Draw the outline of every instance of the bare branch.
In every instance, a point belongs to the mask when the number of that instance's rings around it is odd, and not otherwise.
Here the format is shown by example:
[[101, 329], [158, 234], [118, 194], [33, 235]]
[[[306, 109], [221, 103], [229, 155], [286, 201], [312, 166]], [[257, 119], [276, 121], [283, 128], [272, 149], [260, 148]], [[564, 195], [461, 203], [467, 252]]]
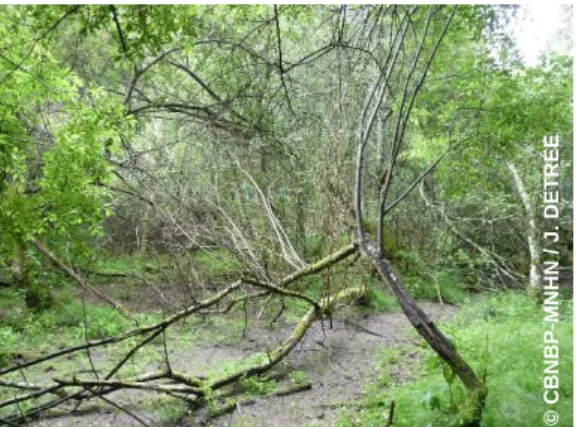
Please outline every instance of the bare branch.
[[115, 23], [116, 29], [118, 33], [121, 44], [123, 50], [125, 55], [129, 54], [128, 53], [126, 44], [124, 36], [118, 19], [116, 7], [113, 5], [109, 5], [110, 9], [112, 13], [113, 19]]
[[403, 191], [401, 195], [392, 202], [384, 211], [383, 216], [385, 216], [400, 202], [407, 197], [422, 180], [431, 173], [433, 172], [436, 167], [441, 161], [450, 151], [454, 149], [462, 143], [472, 139], [474, 137], [470, 137], [459, 141], [452, 146], [449, 144], [445, 151], [436, 159], [429, 164], [429, 165], [416, 180], [415, 180]]
[[163, 52], [147, 64], [141, 67], [135, 67], [134, 75], [129, 85], [128, 91], [127, 91], [124, 102], [128, 107], [128, 111], [130, 110], [129, 106], [132, 96], [132, 94], [136, 88], [137, 83], [144, 73], [146, 73], [151, 67], [155, 65], [169, 55], [180, 50], [181, 50], [180, 46], [167, 51]]
[[87, 284], [85, 280], [81, 277], [71, 268], [66, 265], [47, 248], [39, 242], [33, 238], [30, 238], [29, 242], [43, 255], [80, 285], [84, 289], [95, 295], [100, 299], [110, 305], [128, 318], [130, 317], [124, 307], [119, 303], [110, 298], [96, 289]]
[[468, 237], [463, 233], [459, 231], [455, 224], [448, 218], [445, 211], [441, 206], [431, 203], [426, 196], [424, 189], [424, 182], [421, 182], [419, 189], [421, 197], [428, 207], [435, 208], [440, 214], [452, 233], [468, 245], [476, 250], [485, 257], [490, 260], [507, 276], [514, 281], [523, 277], [508, 266], [504, 258], [493, 252], [486, 249]]
[[283, 88], [290, 112], [294, 115], [294, 110], [293, 110], [284, 75], [285, 71], [284, 70], [282, 55], [281, 39], [279, 19], [278, 13], [278, 9], [276, 4], [273, 5], [274, 14], [274, 18], [276, 26], [277, 45], [279, 65], [280, 77]]

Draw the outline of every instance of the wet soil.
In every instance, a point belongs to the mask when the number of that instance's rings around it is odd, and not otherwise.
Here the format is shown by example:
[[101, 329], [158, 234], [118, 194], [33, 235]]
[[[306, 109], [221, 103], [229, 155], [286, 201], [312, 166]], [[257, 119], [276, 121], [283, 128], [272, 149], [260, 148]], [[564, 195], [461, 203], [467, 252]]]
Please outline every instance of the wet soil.
[[[106, 397], [124, 409], [119, 409], [102, 400], [94, 400], [74, 413], [40, 420], [34, 426], [58, 427], [71, 426], [193, 426], [199, 425], [224, 426], [284, 427], [297, 426], [334, 426], [340, 407], [361, 397], [364, 384], [378, 374], [373, 359], [388, 347], [403, 347], [406, 363], [399, 363], [394, 373], [399, 379], [412, 377], [410, 359], [418, 358], [420, 342], [416, 339], [403, 313], [393, 313], [362, 315], [351, 311], [339, 318], [315, 322], [300, 343], [270, 375], [278, 377], [278, 389], [288, 384], [285, 373], [296, 370], [303, 372], [312, 385], [312, 389], [286, 396], [257, 398], [251, 405], [237, 405], [232, 412], [208, 422], [202, 413], [183, 416], [171, 417], [161, 400], [152, 394], [139, 391], [118, 391]], [[167, 348], [172, 369], [200, 375], [235, 360], [242, 361], [257, 352], [271, 350], [290, 334], [293, 324], [279, 323], [272, 330], [262, 322], [254, 321], [249, 324], [244, 336], [231, 336], [224, 323], [212, 322], [194, 326], [195, 333], [204, 339], [187, 340], [182, 337], [186, 324], [171, 333]], [[423, 302], [422, 307], [434, 321], [451, 319], [457, 311], [455, 307]], [[161, 367], [160, 358], [156, 363], [147, 358], [144, 367], [150, 370]], [[104, 363], [109, 354], [94, 353], [95, 364]], [[163, 345], [157, 343], [158, 353]]]

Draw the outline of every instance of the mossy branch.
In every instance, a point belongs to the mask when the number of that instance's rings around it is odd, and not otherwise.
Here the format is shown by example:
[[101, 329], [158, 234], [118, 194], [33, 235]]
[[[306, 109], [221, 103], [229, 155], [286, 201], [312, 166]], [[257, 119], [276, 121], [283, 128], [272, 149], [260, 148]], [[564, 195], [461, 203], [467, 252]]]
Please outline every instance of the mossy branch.
[[[206, 390], [216, 390], [243, 378], [261, 374], [272, 368], [290, 352], [304, 336], [306, 332], [316, 318], [329, 311], [336, 302], [352, 298], [362, 291], [358, 288], [347, 289], [318, 302], [301, 293], [285, 289], [288, 285], [304, 277], [318, 273], [334, 265], [358, 251], [358, 244], [352, 243], [317, 262], [288, 275], [274, 284], [263, 283], [243, 277], [207, 299], [183, 309], [166, 318], [162, 321], [149, 326], [134, 329], [118, 335], [59, 350], [38, 358], [0, 370], [0, 376], [27, 368], [65, 355], [97, 347], [115, 344], [140, 335], [149, 335], [133, 347], [102, 380], [64, 379], [55, 379], [55, 384], [34, 390], [29, 389], [30, 393], [14, 397], [0, 402], [0, 408], [37, 398], [47, 394], [57, 394], [60, 398], [35, 407], [25, 413], [11, 415], [0, 420], [7, 422], [17, 421], [36, 415], [70, 400], [82, 401], [101, 396], [119, 389], [136, 389], [161, 393], [196, 403], [199, 397], [204, 395]], [[165, 372], [146, 374], [131, 380], [119, 381], [112, 378], [126, 361], [137, 351], [173, 324], [191, 315], [214, 305], [238, 289], [245, 284], [266, 289], [258, 295], [276, 294], [301, 299], [309, 303], [311, 307], [289, 336], [280, 346], [270, 353], [266, 362], [221, 378], [204, 380], [170, 370]], [[35, 247], [63, 269], [80, 283], [85, 284], [75, 272], [64, 264], [42, 245], [34, 241]], [[171, 380], [174, 384], [144, 384], [155, 380]], [[76, 388], [84, 388], [71, 394], [66, 393], [65, 388]], [[189, 394], [195, 396], [193, 399], [188, 398]]]

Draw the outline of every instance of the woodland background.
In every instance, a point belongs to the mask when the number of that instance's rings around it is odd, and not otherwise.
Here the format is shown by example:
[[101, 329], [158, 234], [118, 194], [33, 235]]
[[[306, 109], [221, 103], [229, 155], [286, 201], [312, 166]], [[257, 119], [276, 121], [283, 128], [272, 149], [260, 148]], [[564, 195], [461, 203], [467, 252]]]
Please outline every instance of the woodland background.
[[[270, 399], [286, 412], [294, 411], [292, 423], [333, 425], [472, 425], [532, 425], [541, 419], [541, 326], [542, 137], [560, 134], [560, 295], [561, 376], [560, 425], [572, 425], [572, 283], [573, 105], [572, 8], [567, 6], [556, 37], [535, 67], [524, 65], [508, 32], [517, 9], [511, 6], [291, 6], [157, 6], [0, 6], [0, 423], [51, 422], [55, 408], [66, 414], [95, 401], [124, 416], [122, 425], [189, 425], [224, 422], [249, 425], [288, 425], [259, 408], [248, 422], [238, 408]], [[320, 325], [328, 337], [333, 322], [353, 322], [355, 337], [374, 333], [385, 340], [351, 362], [349, 369], [377, 369], [352, 378], [359, 393], [342, 402], [324, 401], [319, 394], [309, 400], [324, 405], [320, 418], [304, 395], [318, 389], [315, 375], [293, 366], [291, 352]], [[185, 342], [201, 355], [223, 343], [232, 349], [214, 366], [202, 372], [186, 363], [178, 370], [170, 365]], [[251, 329], [273, 341], [250, 345], [251, 357], [234, 354]], [[131, 406], [118, 394], [127, 390], [154, 398]], [[390, 332], [407, 333], [409, 343], [391, 341]], [[438, 328], [423, 313], [441, 311]], [[306, 409], [293, 410], [291, 398]]]

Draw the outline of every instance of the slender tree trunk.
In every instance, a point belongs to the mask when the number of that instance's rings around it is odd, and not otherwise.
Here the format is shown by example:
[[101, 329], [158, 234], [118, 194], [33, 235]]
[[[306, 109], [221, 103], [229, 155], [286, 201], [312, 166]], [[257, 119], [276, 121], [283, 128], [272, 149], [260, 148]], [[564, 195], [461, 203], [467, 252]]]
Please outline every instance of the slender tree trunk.
[[91, 292], [93, 294], [116, 309], [127, 317], [127, 313], [123, 306], [119, 303], [106, 296], [106, 295], [92, 287], [70, 267], [65, 264], [54, 254], [49, 249], [33, 238], [30, 238], [29, 242], [39, 252], [70, 277], [80, 286], [87, 291]]
[[298, 245], [300, 249], [303, 259], [307, 261], [307, 259], [306, 230], [305, 224], [306, 218], [306, 201], [304, 196], [304, 192], [302, 189], [298, 189], [296, 209], [296, 230]]
[[16, 258], [14, 275], [14, 279], [16, 286], [24, 291], [25, 297], [25, 303], [27, 308], [36, 310], [49, 308], [52, 304], [54, 299], [49, 287], [39, 282], [35, 279], [31, 273], [29, 256], [27, 252], [27, 246], [23, 241], [19, 241], [16, 251]]
[[541, 299], [541, 291], [540, 284], [541, 280], [540, 269], [540, 255], [541, 251], [538, 239], [538, 235], [535, 217], [530, 198], [525, 188], [522, 180], [514, 164], [508, 161], [507, 166], [511, 173], [519, 196], [522, 202], [526, 214], [527, 222], [527, 237], [530, 255], [530, 268], [528, 290], [529, 295], [538, 301]]
[[13, 273], [14, 281], [17, 287], [24, 290], [26, 293], [29, 283], [29, 275], [25, 244], [23, 242], [19, 242], [16, 249], [15, 254], [15, 260], [13, 268]]
[[144, 214], [141, 223], [141, 227], [142, 231], [141, 234], [140, 241], [139, 256], [145, 256], [147, 252], [147, 245], [149, 233], [149, 229], [150, 225], [149, 223], [150, 209], [150, 205], [147, 204], [145, 208]]

